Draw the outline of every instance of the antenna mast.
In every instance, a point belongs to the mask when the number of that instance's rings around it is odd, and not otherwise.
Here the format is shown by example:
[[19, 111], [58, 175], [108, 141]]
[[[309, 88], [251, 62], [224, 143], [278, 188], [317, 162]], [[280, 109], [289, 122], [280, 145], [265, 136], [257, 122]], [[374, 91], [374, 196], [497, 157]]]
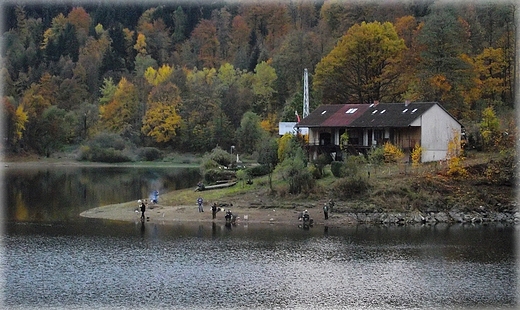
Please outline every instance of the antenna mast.
[[304, 70], [304, 85], [303, 104], [303, 113], [302, 118], [304, 118], [308, 116], [309, 114], [309, 96], [308, 77], [308, 71], [306, 67]]

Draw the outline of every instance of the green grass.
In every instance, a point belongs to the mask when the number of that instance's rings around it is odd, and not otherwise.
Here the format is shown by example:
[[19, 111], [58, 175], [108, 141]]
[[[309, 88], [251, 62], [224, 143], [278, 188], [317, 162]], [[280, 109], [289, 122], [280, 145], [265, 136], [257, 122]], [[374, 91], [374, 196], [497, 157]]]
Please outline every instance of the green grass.
[[255, 179], [253, 185], [242, 185], [242, 182], [239, 182], [235, 185], [230, 187], [218, 189], [202, 191], [195, 191], [195, 187], [186, 189], [178, 190], [161, 195], [162, 204], [169, 205], [195, 205], [198, 197], [202, 196], [207, 201], [215, 201], [224, 199], [226, 197], [231, 197], [243, 194], [246, 194], [264, 189], [264, 186], [260, 185], [264, 179], [267, 180], [267, 177], [264, 177]]

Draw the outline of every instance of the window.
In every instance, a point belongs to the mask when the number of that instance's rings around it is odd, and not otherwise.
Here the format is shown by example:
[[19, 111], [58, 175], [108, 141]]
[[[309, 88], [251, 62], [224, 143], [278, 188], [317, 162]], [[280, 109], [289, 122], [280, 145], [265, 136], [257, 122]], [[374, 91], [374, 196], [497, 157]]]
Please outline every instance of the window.
[[373, 115], [378, 112], [378, 110], [374, 110], [372, 113], [372, 115]]
[[325, 110], [320, 114], [323, 115], [326, 113], [326, 110]]
[[402, 113], [405, 113], [409, 110], [407, 108], [403, 110]]
[[352, 114], [356, 112], [358, 108], [351, 108], [349, 109], [344, 113], [348, 114]]
[[386, 110], [387, 109], [383, 110], [379, 113], [382, 114], [386, 111]]
[[416, 108], [412, 110], [411, 113], [413, 113], [417, 111], [417, 108]]

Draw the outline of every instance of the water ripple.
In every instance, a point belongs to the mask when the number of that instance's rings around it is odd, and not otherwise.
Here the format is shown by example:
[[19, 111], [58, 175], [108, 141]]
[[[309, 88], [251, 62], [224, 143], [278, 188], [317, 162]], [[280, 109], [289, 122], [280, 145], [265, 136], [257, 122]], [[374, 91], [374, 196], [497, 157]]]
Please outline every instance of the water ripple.
[[137, 308], [200, 309], [410, 309], [452, 308], [469, 306], [512, 307], [516, 305], [516, 277], [515, 258], [512, 251], [507, 259], [502, 255], [495, 261], [476, 259], [465, 259], [469, 250], [450, 244], [430, 244], [399, 241], [375, 243], [362, 241], [342, 235], [294, 237], [294, 230], [289, 234], [282, 233], [275, 238], [240, 234], [237, 229], [236, 235], [199, 235], [179, 234], [175, 237], [158, 230], [154, 237], [81, 235], [60, 236], [39, 234], [29, 236], [14, 234], [2, 238], [7, 250], [3, 264], [6, 276], [5, 305], [11, 308], [65, 307], [70, 308], [109, 308], [114, 309]]

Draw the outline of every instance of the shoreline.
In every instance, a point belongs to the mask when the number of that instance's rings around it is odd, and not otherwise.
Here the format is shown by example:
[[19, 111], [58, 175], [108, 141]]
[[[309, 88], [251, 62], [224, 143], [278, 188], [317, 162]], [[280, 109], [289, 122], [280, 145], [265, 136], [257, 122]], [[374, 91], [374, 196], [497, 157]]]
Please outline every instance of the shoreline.
[[[211, 205], [204, 205], [204, 212], [198, 212], [198, 205], [192, 205], [166, 206], [159, 204], [148, 206], [145, 213], [146, 222], [161, 224], [171, 224], [181, 222], [198, 222], [203, 223], [220, 222], [224, 222], [225, 211], [217, 212], [215, 219], [212, 219]], [[237, 216], [237, 224], [244, 223], [268, 224], [292, 225], [302, 223], [298, 219], [299, 213], [305, 209], [297, 208], [267, 208], [230, 206], [232, 207], [224, 207], [225, 210], [229, 209], [233, 214]], [[140, 221], [141, 212], [137, 208], [137, 202], [129, 202], [125, 203], [97, 207], [82, 212], [79, 216], [90, 218], [94, 218], [125, 221], [130, 222]], [[329, 219], [325, 221], [323, 212], [319, 212], [315, 209], [308, 209], [311, 217], [314, 221], [313, 225], [322, 226], [341, 226], [357, 224], [355, 221], [341, 214], [329, 214]]]
[[[433, 225], [442, 223], [447, 224], [482, 224], [497, 223], [516, 224], [520, 223], [520, 211], [484, 212], [464, 212], [460, 211], [438, 212], [421, 212], [417, 211], [407, 212], [352, 212], [336, 207], [337, 211], [329, 213], [329, 217], [326, 221], [321, 208], [307, 208], [315, 226], [327, 226], [332, 227], [353, 226], [361, 224], [384, 225], [409, 225], [420, 224]], [[211, 208], [209, 204], [204, 206], [204, 212], [198, 212], [198, 205], [188, 205], [168, 206], [157, 204], [148, 206], [145, 214], [147, 222], [158, 224], [170, 224], [182, 222], [197, 222], [201, 223], [224, 222], [225, 211], [217, 212], [216, 218], [212, 220]], [[230, 209], [237, 218], [237, 224], [244, 223], [289, 225], [302, 224], [298, 219], [299, 213], [303, 211], [306, 207], [282, 208], [272, 208], [236, 206], [224, 207], [224, 209]], [[137, 206], [137, 202], [123, 203], [97, 207], [83, 212], [79, 215], [83, 217], [133, 222], [140, 221], [141, 214]]]
[[[284, 224], [293, 225], [302, 223], [298, 220], [299, 213], [307, 209], [314, 221], [314, 225], [323, 226], [349, 226], [361, 224], [386, 225], [428, 224], [445, 223], [451, 224], [462, 223], [505, 223], [516, 224], [520, 223], [520, 213], [516, 201], [498, 208], [486, 206], [472, 208], [454, 207], [447, 210], [428, 207], [421, 210], [405, 211], [388, 210], [381, 208], [361, 209], [344, 201], [338, 202], [333, 212], [329, 213], [329, 219], [325, 220], [323, 212], [321, 207], [326, 200], [315, 200], [289, 204], [278, 201], [274, 201], [269, 197], [256, 192], [253, 197], [244, 197], [240, 196], [210, 198], [204, 206], [205, 212], [199, 214], [197, 204], [187, 204], [168, 198], [171, 193], [167, 193], [162, 197], [167, 197], [164, 204], [149, 205], [145, 214], [148, 222], [163, 224], [181, 222], [219, 222], [224, 221], [225, 212], [218, 212], [214, 221], [211, 217], [211, 206], [213, 202], [221, 203], [227, 200], [228, 208], [224, 202], [224, 209], [230, 209], [237, 217], [237, 223]], [[137, 201], [131, 201], [122, 203], [96, 207], [79, 213], [83, 217], [135, 222], [140, 220], [140, 212], [134, 212], [137, 208]], [[112, 167], [121, 165], [101, 163], [79, 162], [65, 158], [54, 158], [34, 160], [14, 160], [2, 161], [3, 169], [21, 169], [45, 167], [80, 167], [84, 166], [95, 167]], [[136, 163], [122, 165], [133, 167], [151, 167], [147, 164]], [[170, 162], [165, 166], [171, 166]]]

